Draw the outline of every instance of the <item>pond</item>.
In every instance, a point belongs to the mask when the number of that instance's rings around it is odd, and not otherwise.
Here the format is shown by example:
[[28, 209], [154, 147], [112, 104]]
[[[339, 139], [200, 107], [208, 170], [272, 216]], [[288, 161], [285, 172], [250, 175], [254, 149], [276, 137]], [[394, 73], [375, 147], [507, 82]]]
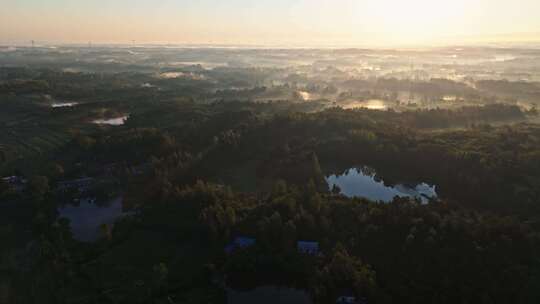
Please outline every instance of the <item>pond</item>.
[[125, 115], [123, 116], [114, 118], [104, 119], [98, 119], [93, 121], [93, 123], [100, 125], [104, 125], [119, 126], [124, 124], [127, 120], [129, 116], [130, 115]]
[[103, 224], [114, 224], [115, 220], [123, 216], [129, 214], [123, 211], [123, 199], [120, 197], [110, 201], [105, 204], [97, 204], [89, 199], [84, 199], [80, 201], [78, 205], [66, 205], [58, 210], [61, 217], [69, 219], [72, 233], [74, 238], [83, 242], [92, 242], [97, 240], [103, 235], [100, 229]]
[[78, 102], [54, 102], [56, 103], [52, 103], [51, 106], [53, 108], [58, 108], [71, 107], [75, 106], [79, 104]]
[[344, 109], [353, 109], [364, 108], [372, 110], [387, 110], [389, 107], [387, 103], [385, 101], [376, 99], [369, 99], [371, 100], [359, 101], [353, 101], [346, 104], [342, 106]]
[[156, 87], [156, 86], [149, 83], [145, 83], [141, 84], [141, 87], [144, 88], [152, 88]]
[[168, 79], [172, 79], [181, 77], [185, 76], [185, 73], [181, 72], [164, 72], [159, 75], [159, 78]]
[[302, 100], [307, 101], [311, 100], [311, 94], [309, 92], [303, 91], [299, 91], [297, 92], [299, 96], [300, 96]]
[[249, 291], [236, 291], [229, 289], [227, 293], [227, 303], [232, 304], [249, 304], [253, 303], [264, 304], [272, 304], [276, 303], [285, 304], [311, 304], [312, 302], [309, 296], [305, 291], [287, 288], [282, 288], [274, 286], [263, 286]]
[[365, 169], [352, 168], [339, 175], [331, 175], [325, 178], [331, 190], [335, 184], [341, 189], [341, 194], [350, 197], [361, 197], [376, 201], [391, 202], [395, 196], [404, 197], [411, 197], [418, 198], [424, 203], [428, 203], [429, 198], [437, 198], [436, 187], [423, 183], [418, 184], [415, 186], [411, 186], [403, 184], [398, 184], [394, 186], [386, 186], [383, 181], [375, 178], [375, 174], [371, 170]]

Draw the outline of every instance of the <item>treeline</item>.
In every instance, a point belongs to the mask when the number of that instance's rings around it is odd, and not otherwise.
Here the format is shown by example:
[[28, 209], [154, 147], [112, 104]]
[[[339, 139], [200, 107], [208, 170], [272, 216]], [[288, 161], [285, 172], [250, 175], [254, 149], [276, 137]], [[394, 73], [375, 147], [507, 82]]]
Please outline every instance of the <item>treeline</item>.
[[[374, 168], [387, 183], [426, 182], [437, 186], [437, 192], [442, 196], [472, 207], [509, 212], [540, 213], [536, 203], [540, 197], [538, 180], [540, 169], [540, 154], [539, 129], [533, 125], [524, 124], [512, 126], [495, 127], [479, 122], [480, 118], [496, 116], [502, 119], [515, 119], [524, 115], [513, 106], [494, 105], [483, 108], [465, 108], [460, 111], [435, 110], [399, 113], [378, 111], [332, 109], [317, 113], [297, 113], [263, 116], [255, 110], [233, 103], [229, 105], [242, 110], [230, 112], [223, 110], [228, 103], [213, 106], [212, 111], [201, 111], [195, 106], [192, 111], [180, 111], [170, 107], [167, 115], [180, 118], [167, 132], [158, 129], [140, 128], [101, 137], [86, 137], [94, 146], [86, 152], [86, 159], [98, 159], [101, 163], [127, 161], [134, 164], [150, 163], [152, 158], [157, 167], [167, 168], [167, 174], [174, 174], [176, 182], [190, 183], [198, 179], [208, 179], [228, 183], [227, 176], [253, 180], [255, 184], [266, 189], [278, 178], [293, 184], [304, 185], [312, 178], [320, 191], [326, 190], [324, 175], [342, 172], [350, 167], [367, 165]], [[438, 125], [453, 125], [466, 122], [470, 125], [467, 129], [431, 131]], [[142, 115], [126, 125], [136, 126], [143, 124]], [[165, 121], [169, 116], [161, 116]], [[145, 121], [143, 125], [152, 124]]]
[[492, 94], [496, 94], [504, 96], [511, 97], [515, 98], [519, 96], [538, 98], [540, 95], [540, 83], [536, 82], [515, 81], [501, 80], [483, 80], [475, 82], [477, 86], [479, 90]]
[[[137, 187], [134, 192], [147, 194], [136, 215], [121, 221], [95, 245], [85, 245], [72, 241], [68, 223], [63, 220], [56, 221], [50, 193], [34, 200], [34, 233], [40, 237], [32, 248], [32, 263], [28, 269], [13, 276], [12, 297], [24, 301], [39, 296], [42, 303], [70, 302], [76, 299], [83, 302], [160, 303], [169, 299], [203, 299], [219, 293], [221, 282], [234, 289], [247, 289], [264, 285], [286, 286], [307, 290], [316, 304], [332, 302], [346, 290], [359, 298], [366, 298], [369, 303], [451, 303], [469, 301], [490, 303], [494, 302], [535, 303], [538, 299], [540, 237], [535, 227], [518, 219], [475, 212], [443, 201], [426, 205], [407, 199], [396, 198], [392, 203], [383, 204], [317, 192], [314, 182], [300, 188], [278, 180], [270, 192], [260, 195], [236, 192], [227, 187], [199, 181], [186, 187], [168, 180], [170, 192], [151, 195], [145, 187]], [[129, 252], [142, 251], [151, 240], [143, 235], [168, 235], [167, 242], [153, 248], [152, 258], [144, 263], [155, 266], [133, 268]], [[202, 258], [188, 255], [189, 270], [178, 265], [169, 248], [176, 245], [174, 240], [182, 240], [181, 247]], [[255, 244], [226, 254], [224, 249], [237, 235], [255, 239]], [[320, 254], [311, 255], [298, 252], [297, 241], [309, 241], [318, 243]], [[139, 278], [134, 287], [123, 277], [129, 274]], [[28, 293], [21, 292], [26, 284], [32, 284], [33, 290]], [[218, 296], [212, 296], [211, 303], [226, 301]]]
[[[66, 175], [83, 176], [115, 163], [131, 166], [146, 165], [143, 174], [125, 179], [125, 206], [137, 211], [112, 227], [103, 226], [104, 238], [96, 244], [80, 244], [72, 239], [68, 222], [57, 219], [53, 184], [40, 177], [33, 177], [28, 193], [34, 212], [31, 219], [36, 242], [27, 256], [34, 264], [14, 277], [15, 294], [41, 298], [42, 302], [121, 303], [167, 302], [169, 298], [221, 302], [222, 283], [240, 289], [270, 284], [301, 288], [309, 291], [316, 303], [330, 303], [346, 289], [372, 303], [420, 303], [491, 302], [536, 303], [538, 299], [539, 265], [538, 209], [540, 160], [540, 130], [535, 124], [495, 127], [483, 124], [460, 130], [435, 130], [418, 126], [412, 121], [422, 120], [422, 114], [333, 109], [317, 113], [263, 114], [247, 103], [220, 103], [206, 107], [187, 103], [174, 103], [160, 109], [152, 116], [136, 115], [125, 127], [88, 134], [74, 134], [74, 139], [56, 158]], [[389, 183], [425, 181], [436, 185], [442, 202], [425, 205], [406, 199], [395, 199], [391, 204], [380, 204], [360, 199], [349, 199], [328, 191], [323, 176], [359, 165], [370, 165]], [[247, 192], [232, 190], [225, 178], [220, 185], [196, 180], [217, 180], [223, 172], [263, 181]], [[237, 235], [255, 238], [255, 245], [226, 255], [224, 249]], [[317, 242], [322, 256], [312, 256], [297, 252], [297, 241]], [[437, 115], [474, 116], [478, 108], [461, 113], [440, 110]], [[149, 128], [158, 116], [164, 120], [158, 128]], [[23, 294], [28, 281], [34, 288], [30, 295]]]
[[389, 78], [378, 78], [369, 80], [359, 79], [348, 79], [338, 84], [337, 86], [356, 94], [364, 92], [385, 92], [390, 93], [390, 98], [396, 99], [399, 92], [406, 92], [423, 96], [433, 99], [440, 99], [446, 96], [454, 96], [463, 98], [467, 97], [477, 99], [481, 97], [480, 92], [467, 84], [454, 81], [447, 79], [442, 79], [434, 78], [427, 81], [405, 79]]
[[[253, 173], [250, 177], [260, 181], [282, 179], [294, 184], [301, 185], [312, 179], [318, 184], [323, 184], [321, 175], [315, 174], [317, 166], [322, 168], [322, 175], [341, 173], [350, 167], [367, 165], [373, 168], [390, 184], [408, 182], [412, 183], [427, 182], [437, 186], [437, 191], [442, 197], [453, 199], [462, 204], [485, 209], [528, 214], [538, 214], [539, 185], [537, 181], [540, 170], [540, 154], [539, 129], [534, 125], [523, 124], [513, 126], [495, 127], [485, 124], [478, 124], [462, 130], [449, 130], [434, 131], [415, 128], [404, 122], [416, 113], [403, 114], [364, 110], [354, 111], [333, 109], [318, 113], [306, 114], [299, 113], [275, 117], [265, 120], [256, 120], [229, 131], [234, 134], [234, 141], [220, 141], [203, 155], [194, 176], [198, 178], [210, 178], [226, 171], [239, 172], [248, 170]], [[310, 158], [314, 153], [319, 163], [315, 166]]]

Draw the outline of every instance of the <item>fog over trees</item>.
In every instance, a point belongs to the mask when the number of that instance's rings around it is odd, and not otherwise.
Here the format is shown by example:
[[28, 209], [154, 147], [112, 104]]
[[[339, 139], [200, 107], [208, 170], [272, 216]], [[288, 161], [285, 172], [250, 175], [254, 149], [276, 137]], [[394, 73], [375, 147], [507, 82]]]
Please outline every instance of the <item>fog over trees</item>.
[[150, 46], [66, 46], [0, 47], [0, 288], [0, 303], [241, 303], [240, 299], [290, 303], [537, 303], [540, 298], [540, 152], [540, 50], [528, 47], [454, 47], [415, 49], [365, 49], [172, 47]]

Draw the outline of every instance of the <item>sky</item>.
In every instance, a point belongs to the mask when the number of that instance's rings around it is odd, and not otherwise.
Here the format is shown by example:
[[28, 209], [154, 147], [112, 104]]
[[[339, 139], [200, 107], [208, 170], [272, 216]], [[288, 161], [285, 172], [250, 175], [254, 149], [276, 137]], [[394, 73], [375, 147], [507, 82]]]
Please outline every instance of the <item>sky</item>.
[[66, 43], [108, 43], [123, 44], [138, 43], [261, 45], [320, 46], [370, 46], [417, 45], [454, 43], [534, 40], [540, 42], [540, 0], [83, 0], [0, 0], [0, 44], [24, 44], [32, 40], [43, 44]]

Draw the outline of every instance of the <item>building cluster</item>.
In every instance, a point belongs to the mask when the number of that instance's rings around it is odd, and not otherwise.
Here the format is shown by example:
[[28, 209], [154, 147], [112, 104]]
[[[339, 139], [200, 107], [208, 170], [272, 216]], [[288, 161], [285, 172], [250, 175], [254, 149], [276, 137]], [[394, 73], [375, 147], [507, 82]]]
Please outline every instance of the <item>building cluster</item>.
[[[239, 249], [248, 248], [256, 244], [256, 239], [254, 238], [247, 237], [241, 236], [243, 237], [238, 237], [234, 238], [232, 242], [228, 244], [225, 248], [225, 252], [229, 254], [234, 252], [234, 251]], [[314, 256], [320, 255], [319, 248], [319, 243], [310, 241], [297, 241], [297, 252], [304, 254]]]
[[26, 190], [27, 180], [22, 177], [18, 176], [7, 176], [9, 177], [4, 177], [3, 176], [2, 181], [9, 186], [12, 190], [16, 192], [20, 192], [24, 191], [25, 188]]
[[80, 193], [84, 193], [89, 191], [94, 182], [94, 179], [89, 177], [84, 177], [86, 178], [81, 178], [72, 180], [59, 182], [58, 185], [57, 189], [61, 192], [76, 191]]
[[[250, 237], [240, 236], [234, 238], [225, 248], [225, 252], [228, 254], [232, 254], [234, 251], [251, 247], [256, 244], [256, 239]], [[319, 247], [319, 242], [311, 241], [302, 241], [297, 241], [297, 252], [307, 255], [312, 256], [320, 256], [321, 254]], [[364, 298], [359, 298], [355, 296], [352, 290], [345, 290], [340, 292], [340, 296], [338, 296], [336, 300], [336, 304], [367, 304], [367, 300]]]

